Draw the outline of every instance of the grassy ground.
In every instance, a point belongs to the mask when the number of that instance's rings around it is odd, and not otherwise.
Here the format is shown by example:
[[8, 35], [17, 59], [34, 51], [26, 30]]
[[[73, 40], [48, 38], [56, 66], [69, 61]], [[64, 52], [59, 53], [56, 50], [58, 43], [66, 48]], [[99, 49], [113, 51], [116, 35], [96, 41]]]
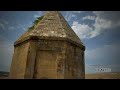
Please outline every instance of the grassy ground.
[[[120, 73], [103, 73], [99, 74], [87, 74], [85, 75], [85, 79], [120, 79]], [[0, 77], [0, 79], [9, 79], [9, 77]]]
[[85, 77], [87, 79], [120, 79], [120, 73], [103, 73], [99, 74], [86, 74]]
[[10, 79], [7, 77], [0, 77], [0, 79]]

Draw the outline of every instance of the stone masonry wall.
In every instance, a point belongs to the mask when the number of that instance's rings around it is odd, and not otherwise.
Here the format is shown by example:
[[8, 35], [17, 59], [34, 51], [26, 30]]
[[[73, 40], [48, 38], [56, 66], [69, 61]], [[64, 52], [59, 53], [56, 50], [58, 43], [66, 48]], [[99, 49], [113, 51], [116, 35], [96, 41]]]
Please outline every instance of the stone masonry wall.
[[65, 64], [65, 78], [68, 79], [83, 79], [84, 77], [84, 62], [82, 54], [82, 50], [80, 48], [73, 44], [67, 43], [66, 57]]
[[10, 74], [10, 78], [15, 79], [24, 79], [25, 72], [26, 66], [26, 62], [28, 54], [29, 45], [29, 41], [28, 43], [25, 43], [19, 46], [14, 48], [14, 53], [11, 66]]
[[42, 40], [38, 40], [40, 41], [36, 42], [37, 47], [37, 51], [35, 52], [37, 52], [35, 64], [34, 74], [34, 78], [40, 79], [41, 78], [55, 79], [56, 77], [56, 79], [59, 78], [64, 78], [64, 74], [63, 67], [62, 67], [64, 63], [65, 62], [61, 62], [65, 60], [65, 56], [64, 58], [65, 52], [65, 43], [60, 41], [56, 41]]
[[84, 68], [83, 51], [79, 47], [74, 44], [69, 43], [65, 41], [55, 40], [30, 40], [27, 42], [22, 44], [15, 47], [15, 51], [14, 53], [12, 65], [11, 70], [11, 78], [31, 79], [33, 78], [36, 79], [40, 79], [44, 78], [51, 79], [73, 79], [84, 78]]

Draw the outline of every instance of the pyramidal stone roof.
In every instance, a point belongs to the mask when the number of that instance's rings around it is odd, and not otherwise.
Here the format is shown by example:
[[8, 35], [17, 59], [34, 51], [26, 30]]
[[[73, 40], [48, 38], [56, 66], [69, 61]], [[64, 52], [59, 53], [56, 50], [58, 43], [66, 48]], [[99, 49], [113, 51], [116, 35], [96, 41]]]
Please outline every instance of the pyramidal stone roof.
[[29, 30], [22, 35], [15, 43], [16, 44], [20, 43], [24, 41], [33, 37], [39, 37], [41, 39], [48, 38], [48, 39], [52, 38], [57, 39], [55, 38], [62, 39], [66, 39], [74, 42], [78, 44], [82, 44], [80, 45], [84, 46], [80, 39], [79, 38], [76, 34], [72, 29], [65, 19], [64, 18], [60, 12], [56, 11], [47, 11], [44, 16], [41, 17], [41, 21], [40, 19], [37, 24], [30, 30]]

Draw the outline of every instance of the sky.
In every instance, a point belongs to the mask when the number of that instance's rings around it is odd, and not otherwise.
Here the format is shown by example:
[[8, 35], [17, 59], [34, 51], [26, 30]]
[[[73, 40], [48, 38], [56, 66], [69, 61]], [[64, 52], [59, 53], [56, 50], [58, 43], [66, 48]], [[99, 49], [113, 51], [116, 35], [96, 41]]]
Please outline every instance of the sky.
[[[60, 11], [74, 31], [79, 37], [84, 44], [86, 48], [85, 53], [85, 72], [88, 73], [99, 73], [95, 71], [97, 67], [102, 68], [100, 67], [111, 68], [112, 73], [113, 72], [120, 72], [120, 11]], [[16, 40], [31, 26], [36, 18], [41, 16], [45, 14], [45, 11], [0, 11], [0, 71], [9, 71], [14, 51], [14, 47], [13, 45]]]

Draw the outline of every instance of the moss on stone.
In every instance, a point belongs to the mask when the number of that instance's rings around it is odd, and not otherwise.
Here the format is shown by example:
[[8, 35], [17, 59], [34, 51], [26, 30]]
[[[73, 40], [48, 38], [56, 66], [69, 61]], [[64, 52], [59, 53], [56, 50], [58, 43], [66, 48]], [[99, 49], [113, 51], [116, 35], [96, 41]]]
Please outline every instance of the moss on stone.
[[34, 21], [32, 26], [28, 28], [28, 32], [34, 29], [37, 24], [42, 20], [44, 16], [40, 16], [42, 17], [39, 17]]

